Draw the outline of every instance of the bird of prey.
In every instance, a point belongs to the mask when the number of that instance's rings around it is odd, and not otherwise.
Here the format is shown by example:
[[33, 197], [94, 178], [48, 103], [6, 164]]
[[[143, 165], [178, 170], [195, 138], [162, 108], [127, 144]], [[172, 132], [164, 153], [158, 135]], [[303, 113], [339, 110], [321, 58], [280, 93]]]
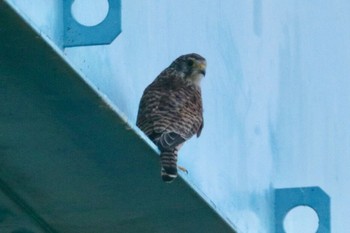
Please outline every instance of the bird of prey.
[[145, 89], [139, 105], [137, 120], [137, 126], [153, 141], [160, 151], [161, 171], [161, 175], [164, 182], [172, 182], [177, 176], [177, 157], [178, 151], [185, 141], [189, 139], [194, 135], [200, 136], [203, 126], [203, 110], [200, 83], [206, 72], [206, 59], [197, 54], [193, 53], [191, 54], [183, 55], [179, 57], [157, 76], [155, 80]]

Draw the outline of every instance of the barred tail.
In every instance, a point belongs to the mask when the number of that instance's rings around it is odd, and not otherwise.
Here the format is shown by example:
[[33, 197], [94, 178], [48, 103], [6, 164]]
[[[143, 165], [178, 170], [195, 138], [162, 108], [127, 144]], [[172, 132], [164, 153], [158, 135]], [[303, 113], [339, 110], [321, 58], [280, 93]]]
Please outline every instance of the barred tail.
[[161, 166], [161, 176], [163, 181], [169, 183], [173, 181], [177, 176], [177, 150], [173, 150], [175, 151], [165, 151], [161, 152], [160, 156]]

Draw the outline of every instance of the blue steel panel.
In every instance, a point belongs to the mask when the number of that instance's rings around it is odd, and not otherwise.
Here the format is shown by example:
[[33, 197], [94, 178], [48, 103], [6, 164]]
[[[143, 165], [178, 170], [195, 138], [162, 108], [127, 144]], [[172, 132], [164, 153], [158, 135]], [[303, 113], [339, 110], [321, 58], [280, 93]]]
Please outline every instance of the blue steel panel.
[[291, 188], [275, 189], [275, 233], [284, 233], [283, 222], [285, 217], [290, 210], [298, 206], [307, 206], [315, 210], [318, 216], [319, 220], [319, 225], [317, 233], [330, 233], [330, 198], [321, 188], [317, 187], [306, 187], [302, 188]]
[[64, 47], [82, 46], [89, 45], [99, 45], [110, 44], [121, 32], [121, 4], [120, 0], [108, 0], [109, 4], [109, 9], [108, 13], [106, 17], [102, 22], [97, 25], [93, 26], [86, 26], [82, 25], [76, 21], [72, 14], [71, 9], [74, 0], [65, 0], [63, 5], [64, 29]]

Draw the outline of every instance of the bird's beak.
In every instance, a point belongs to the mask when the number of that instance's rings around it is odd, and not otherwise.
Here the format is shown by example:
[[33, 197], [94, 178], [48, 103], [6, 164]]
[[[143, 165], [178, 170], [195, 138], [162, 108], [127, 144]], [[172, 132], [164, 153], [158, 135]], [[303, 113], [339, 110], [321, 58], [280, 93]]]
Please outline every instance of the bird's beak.
[[198, 69], [201, 71], [199, 72], [205, 76], [206, 72], [206, 63], [204, 60], [202, 63], [201, 61], [198, 65]]

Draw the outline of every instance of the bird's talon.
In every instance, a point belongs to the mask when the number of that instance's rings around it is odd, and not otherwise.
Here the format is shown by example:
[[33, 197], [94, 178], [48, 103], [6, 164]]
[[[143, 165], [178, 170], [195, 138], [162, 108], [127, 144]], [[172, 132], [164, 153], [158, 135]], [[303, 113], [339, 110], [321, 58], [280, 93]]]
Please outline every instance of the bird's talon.
[[178, 166], [178, 169], [186, 173], [187, 174], [188, 174], [188, 170], [185, 168], [181, 166]]

